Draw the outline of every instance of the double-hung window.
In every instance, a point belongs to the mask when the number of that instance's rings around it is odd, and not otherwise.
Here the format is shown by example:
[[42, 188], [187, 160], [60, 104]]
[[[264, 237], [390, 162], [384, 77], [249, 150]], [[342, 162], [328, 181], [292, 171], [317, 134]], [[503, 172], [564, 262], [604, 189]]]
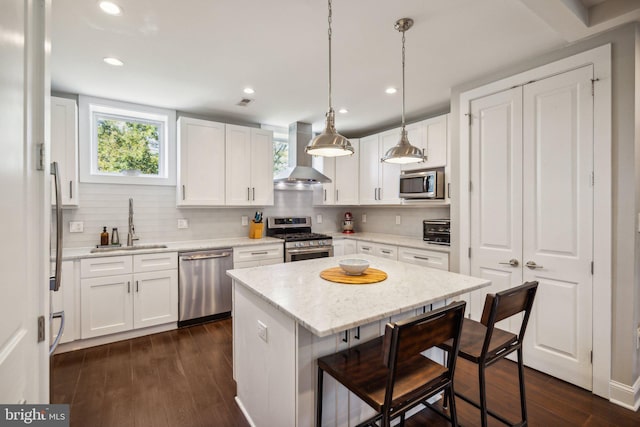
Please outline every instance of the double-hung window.
[[103, 99], [89, 97], [80, 95], [79, 100], [80, 170], [82, 182], [128, 184], [175, 185], [176, 177], [175, 111]]

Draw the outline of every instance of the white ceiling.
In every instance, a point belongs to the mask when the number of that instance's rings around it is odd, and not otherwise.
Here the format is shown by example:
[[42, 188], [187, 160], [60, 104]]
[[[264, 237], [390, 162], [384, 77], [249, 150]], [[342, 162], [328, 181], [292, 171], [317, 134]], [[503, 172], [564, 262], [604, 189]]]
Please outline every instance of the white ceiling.
[[[327, 2], [323, 0], [115, 0], [123, 9], [122, 16], [108, 16], [98, 9], [98, 0], [54, 0], [52, 14], [52, 90], [84, 94], [164, 107], [224, 120], [284, 126], [296, 121], [312, 123], [315, 131], [321, 131], [327, 106]], [[336, 125], [338, 131], [350, 137], [400, 124], [401, 94], [385, 95], [386, 86], [401, 86], [401, 36], [392, 26], [399, 17], [414, 18], [414, 27], [406, 33], [406, 107], [409, 120], [449, 110], [450, 88], [620, 24], [640, 18], [640, 2], [620, 0], [333, 0], [333, 104], [336, 109], [347, 107], [349, 114], [338, 114]], [[126, 64], [122, 67], [107, 66], [101, 59], [115, 55]], [[247, 108], [236, 105], [242, 97], [255, 99]], [[256, 88], [252, 96], [241, 92], [246, 85]]]

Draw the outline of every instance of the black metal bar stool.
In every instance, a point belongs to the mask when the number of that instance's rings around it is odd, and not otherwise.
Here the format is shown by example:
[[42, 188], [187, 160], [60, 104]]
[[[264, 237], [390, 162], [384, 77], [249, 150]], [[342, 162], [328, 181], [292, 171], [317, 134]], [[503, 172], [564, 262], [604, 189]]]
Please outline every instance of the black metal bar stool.
[[[453, 380], [460, 336], [466, 303], [456, 302], [423, 315], [392, 324], [387, 324], [384, 336], [367, 342], [355, 347], [318, 359], [317, 419], [316, 426], [321, 427], [322, 417], [323, 372], [330, 375], [374, 409], [378, 413], [358, 426], [376, 425], [379, 421], [382, 427], [389, 427], [392, 419], [399, 416], [403, 426], [405, 412], [421, 403], [431, 406], [425, 400], [443, 391], [453, 394]], [[420, 354], [426, 350], [451, 340], [445, 366]], [[452, 425], [458, 426], [453, 399], [449, 412]]]

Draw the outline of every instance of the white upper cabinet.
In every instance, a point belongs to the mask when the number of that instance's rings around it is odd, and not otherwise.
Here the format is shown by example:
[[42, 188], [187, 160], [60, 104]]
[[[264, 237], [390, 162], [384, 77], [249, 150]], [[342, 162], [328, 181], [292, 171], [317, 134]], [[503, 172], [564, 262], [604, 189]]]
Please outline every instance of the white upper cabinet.
[[400, 137], [400, 132], [398, 128], [390, 131], [360, 139], [360, 174], [359, 172], [360, 191], [359, 204], [400, 204], [399, 191], [399, 187], [400, 165], [396, 164], [382, 163], [380, 160], [388, 149], [394, 146], [398, 141]]
[[336, 158], [317, 156], [312, 156], [312, 167], [331, 179], [331, 183], [325, 183], [321, 184], [320, 188], [314, 190], [314, 205], [335, 205], [335, 197], [336, 179], [335, 175], [336, 169]]
[[[75, 100], [55, 97], [51, 97], [51, 160], [58, 162], [61, 193], [61, 201], [63, 206], [78, 206], [79, 202], [78, 191], [78, 143], [77, 105]], [[52, 179], [51, 203], [55, 205], [55, 190]]]
[[178, 122], [178, 136], [177, 141], [178, 147], [177, 206], [216, 206], [225, 204], [225, 124], [215, 122], [183, 117], [179, 117]]
[[422, 149], [424, 154], [427, 158], [426, 162], [402, 165], [402, 170], [410, 170], [439, 167], [445, 167], [447, 164], [448, 130], [448, 114], [446, 114], [415, 123], [407, 126], [408, 137], [411, 144]]
[[358, 172], [359, 168], [359, 153], [360, 151], [358, 139], [351, 139], [350, 141], [354, 149], [354, 154], [349, 156], [341, 156], [335, 158], [335, 205], [357, 205], [359, 201], [359, 189], [358, 180], [359, 176]]
[[322, 184], [322, 192], [315, 192], [314, 204], [319, 205], [357, 205], [359, 201], [359, 193], [358, 176], [360, 151], [358, 139], [349, 139], [354, 149], [354, 154], [347, 156], [340, 156], [335, 158], [314, 156], [312, 162], [313, 167], [331, 179], [331, 183]]
[[226, 205], [255, 205], [262, 206], [273, 205], [273, 135], [271, 131], [234, 125], [226, 125]]

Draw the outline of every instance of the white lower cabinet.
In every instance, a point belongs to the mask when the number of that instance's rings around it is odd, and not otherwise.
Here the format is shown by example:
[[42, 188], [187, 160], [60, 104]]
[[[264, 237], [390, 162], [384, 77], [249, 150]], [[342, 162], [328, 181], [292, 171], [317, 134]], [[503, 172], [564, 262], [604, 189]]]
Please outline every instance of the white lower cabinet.
[[399, 247], [398, 254], [398, 260], [403, 262], [435, 268], [447, 271], [449, 270], [449, 254], [447, 253], [421, 249], [417, 249], [405, 247]]
[[[177, 252], [168, 253], [82, 259], [81, 264], [81, 338], [84, 339], [178, 321], [178, 291]], [[155, 271], [151, 266], [156, 265]]]
[[357, 246], [357, 253], [364, 253], [389, 259], [398, 260], [398, 247], [393, 245], [388, 245], [376, 243], [367, 242], [363, 241], [357, 241], [356, 248]]
[[343, 239], [339, 240], [333, 240], [333, 248], [334, 256], [346, 255], [355, 254], [357, 253], [357, 248], [356, 241], [352, 240]]
[[275, 244], [248, 246], [233, 247], [233, 255], [234, 269], [245, 268], [282, 263], [284, 260], [284, 245], [281, 243], [273, 243]]

